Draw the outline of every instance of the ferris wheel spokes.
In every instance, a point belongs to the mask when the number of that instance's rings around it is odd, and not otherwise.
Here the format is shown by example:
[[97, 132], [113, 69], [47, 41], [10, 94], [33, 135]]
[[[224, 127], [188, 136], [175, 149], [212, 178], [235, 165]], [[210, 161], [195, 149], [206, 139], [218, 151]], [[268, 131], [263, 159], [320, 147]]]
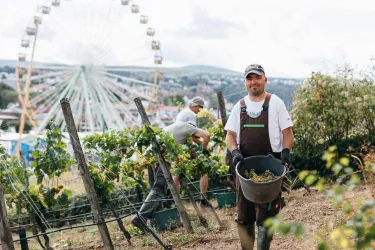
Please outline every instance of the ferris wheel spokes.
[[106, 90], [108, 94], [114, 102], [118, 105], [118, 109], [120, 109], [128, 119], [128, 123], [130, 119], [130, 122], [138, 123], [137, 122], [136, 118], [132, 115], [130, 111], [123, 106], [125, 104], [119, 100], [115, 95], [115, 93], [124, 101], [131, 103], [134, 101], [128, 96], [124, 95], [124, 93], [120, 91], [119, 90], [113, 83], [107, 84], [105, 84], [102, 80], [101, 83], [103, 87], [106, 86]]
[[[33, 57], [40, 26], [45, 20], [41, 16], [51, 14], [52, 8], [60, 6], [61, 0], [48, 0], [48, 3], [40, 7], [32, 20], [33, 24], [27, 26], [20, 44], [23, 53], [18, 54], [18, 66], [23, 65], [27, 73], [22, 75], [27, 78], [17, 82], [20, 95], [30, 87], [30, 91], [36, 91], [40, 93], [35, 97], [22, 99], [21, 103], [26, 109], [26, 116], [31, 122], [30, 111], [38, 117], [39, 124], [35, 127], [37, 135], [43, 130], [51, 119], [60, 124], [62, 130], [66, 129], [59, 103], [60, 99], [64, 97], [71, 99], [73, 114], [79, 131], [102, 131], [109, 128], [122, 129], [140, 122], [136, 113], [132, 109], [134, 105], [133, 99], [138, 96], [150, 103], [154, 103], [155, 89], [158, 89], [159, 81], [159, 72], [162, 62], [160, 42], [155, 38], [155, 29], [148, 27], [144, 35], [152, 38], [151, 45], [151, 50], [154, 55], [153, 62], [155, 69], [127, 66], [103, 66], [112, 58], [110, 42], [111, 42], [111, 35], [118, 30], [110, 29], [108, 25], [113, 22], [113, 18], [121, 16], [123, 8], [116, 8], [112, 2], [103, 4], [108, 8], [107, 18], [104, 22], [99, 18], [103, 9], [99, 9], [102, 2], [96, 0], [93, 11], [89, 8], [81, 8], [85, 3], [80, 4], [78, 0], [70, 4], [73, 9], [73, 18], [80, 32], [75, 33], [68, 29], [65, 21], [60, 19], [51, 19], [52, 23], [57, 24], [58, 30], [66, 35], [71, 39], [78, 38], [78, 42], [72, 43], [59, 55], [52, 54], [48, 56], [63, 63], [57, 64], [46, 64], [40, 63], [34, 65]], [[140, 6], [132, 2], [130, 9], [131, 15], [136, 17], [138, 22], [143, 26], [149, 23], [148, 16], [140, 12]], [[155, 71], [154, 82], [135, 78], [142, 76], [136, 73], [145, 73], [146, 77], [154, 77], [150, 73]], [[70, 65], [70, 62], [77, 63], [82, 56], [85, 66], [77, 65]], [[121, 76], [121, 72], [134, 72], [131, 77]], [[124, 5], [129, 5], [130, 1], [122, 0], [117, 3]], [[46, 84], [36, 87], [32, 87], [38, 81]], [[96, 44], [86, 42], [94, 38]], [[32, 75], [36, 70], [40, 70], [38, 75]], [[77, 16], [78, 11], [85, 12]], [[133, 60], [126, 59], [126, 64]], [[44, 92], [40, 90], [48, 86]], [[118, 82], [120, 78], [124, 83]], [[66, 58], [68, 52], [70, 58]]]
[[[122, 119], [119, 113], [115, 107], [114, 109], [114, 107], [118, 101], [116, 99], [112, 99], [111, 93], [108, 93], [108, 91], [99, 81], [95, 81], [97, 82], [97, 86], [96, 90], [97, 94], [99, 94], [101, 100], [104, 104], [105, 107], [110, 111], [111, 115], [110, 119], [108, 121], [112, 123], [113, 124], [107, 124], [110, 126], [117, 129], [124, 129], [126, 126], [125, 122]], [[108, 94], [103, 94], [106, 92]], [[107, 121], [108, 117], [107, 119], [104, 119]], [[102, 113], [105, 114], [105, 112]]]
[[[72, 81], [72, 86], [69, 90], [65, 97], [66, 98], [71, 99], [73, 92], [76, 88], [76, 86], [75, 85], [79, 78], [81, 74], [81, 71], [79, 71], [74, 77], [71, 81]], [[61, 124], [60, 123], [63, 119], [62, 109], [60, 107], [59, 110], [56, 116], [55, 120], [57, 124]], [[60, 102], [60, 100], [56, 100], [59, 102]]]
[[50, 88], [43, 92], [39, 95], [30, 100], [29, 103], [32, 106], [34, 106], [41, 102], [45, 102], [49, 99], [53, 98], [54, 96], [59, 94], [66, 86], [66, 85], [64, 84], [70, 80], [69, 76], [66, 76], [63, 80], [50, 85]]
[[[83, 101], [82, 92], [83, 94], [82, 88], [77, 88], [79, 89], [75, 92], [75, 96], [72, 99], [72, 110], [77, 110], [78, 108], [79, 103], [81, 103], [81, 98]], [[76, 127], [77, 129], [79, 126], [80, 120], [78, 116], [77, 118], [77, 113], [73, 112], [73, 117], [75, 121]], [[61, 130], [64, 131], [65, 131], [66, 125], [66, 123], [64, 119], [61, 126]]]
[[117, 72], [154, 72], [154, 70], [153, 69], [149, 69], [145, 68], [146, 69], [140, 68], [132, 68], [121, 66], [119, 67], [113, 66], [109, 67], [106, 67], [102, 68], [106, 71]]
[[[36, 129], [36, 134], [38, 134], [42, 131], [41, 130], [45, 128], [54, 115], [56, 111], [57, 108], [59, 107], [60, 103], [59, 101], [56, 101], [51, 108], [44, 118], [40, 124]], [[65, 97], [69, 90], [74, 86], [74, 82], [72, 81], [67, 85], [69, 86], [62, 91], [64, 92], [61, 92], [57, 100], [60, 100]]]
[[149, 82], [144, 81], [132, 78], [118, 75], [106, 72], [103, 72], [104, 75], [115, 78], [119, 78], [128, 82], [139, 83], [147, 86], [154, 87], [154, 84]]

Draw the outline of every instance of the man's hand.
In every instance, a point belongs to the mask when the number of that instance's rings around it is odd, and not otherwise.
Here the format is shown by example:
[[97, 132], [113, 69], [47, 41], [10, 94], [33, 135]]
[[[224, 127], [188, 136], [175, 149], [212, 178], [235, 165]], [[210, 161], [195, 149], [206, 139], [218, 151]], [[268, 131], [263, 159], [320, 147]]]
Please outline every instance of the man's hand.
[[289, 165], [291, 164], [290, 159], [290, 150], [288, 148], [284, 148], [281, 153], [281, 162], [284, 166], [285, 164]]
[[244, 160], [243, 156], [239, 150], [238, 149], [234, 149], [236, 150], [233, 150], [231, 154], [232, 154], [232, 162], [234, 167], [236, 167], [239, 161], [240, 162], [242, 163], [240, 164], [244, 164]]

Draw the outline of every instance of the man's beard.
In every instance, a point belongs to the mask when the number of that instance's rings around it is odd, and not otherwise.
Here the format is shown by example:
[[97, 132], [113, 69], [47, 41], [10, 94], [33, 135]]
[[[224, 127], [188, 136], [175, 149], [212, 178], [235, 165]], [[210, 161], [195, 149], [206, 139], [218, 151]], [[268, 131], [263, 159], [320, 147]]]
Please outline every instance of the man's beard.
[[264, 93], [264, 88], [262, 89], [258, 88], [257, 90], [253, 90], [251, 87], [249, 93], [251, 96], [259, 96]]

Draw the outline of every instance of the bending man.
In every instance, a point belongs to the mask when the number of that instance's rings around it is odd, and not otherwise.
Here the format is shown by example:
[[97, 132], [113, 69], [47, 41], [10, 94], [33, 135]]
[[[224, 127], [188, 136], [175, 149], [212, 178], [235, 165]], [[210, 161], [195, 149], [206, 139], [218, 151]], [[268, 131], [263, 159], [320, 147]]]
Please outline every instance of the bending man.
[[[157, 167], [152, 169], [151, 178], [153, 175], [153, 181], [154, 182], [150, 181], [151, 189], [144, 203], [139, 211], [140, 215], [146, 220], [151, 219], [153, 215], [153, 213], [160, 209], [162, 205], [162, 201], [152, 201], [155, 200], [161, 199], [166, 196], [167, 188], [167, 184], [162, 171], [158, 165]], [[208, 153], [207, 148], [208, 143], [210, 139], [210, 135], [209, 132], [200, 129], [195, 126], [195, 121], [190, 120], [192, 121], [186, 122], [177, 121], [163, 129], [166, 132], [170, 132], [173, 134], [176, 144], [183, 144], [189, 137], [193, 137], [196, 143], [203, 143], [203, 148], [205, 153]], [[132, 224], [142, 229], [143, 231], [143, 227], [137, 215], [132, 218]], [[203, 141], [197, 139], [202, 137]]]

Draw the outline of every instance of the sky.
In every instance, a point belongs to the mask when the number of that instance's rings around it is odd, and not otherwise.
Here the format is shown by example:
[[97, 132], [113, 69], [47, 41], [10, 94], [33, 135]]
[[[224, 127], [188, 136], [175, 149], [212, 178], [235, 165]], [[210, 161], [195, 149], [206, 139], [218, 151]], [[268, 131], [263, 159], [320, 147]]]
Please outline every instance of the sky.
[[[149, 0], [130, 1], [130, 4], [139, 4], [140, 14], [131, 13], [130, 6], [121, 6], [121, 0], [61, 0], [61, 5], [57, 8], [53, 6], [50, 15], [42, 15], [43, 20], [39, 28], [34, 57], [36, 61], [86, 64], [129, 65], [152, 66], [154, 53], [151, 49], [152, 38], [146, 35], [147, 27], [155, 28], [156, 34], [155, 39], [160, 41], [164, 66], [207, 65], [221, 67], [241, 72], [251, 63], [261, 64], [265, 69], [267, 75], [275, 77], [306, 77], [314, 71], [330, 72], [347, 63], [358, 69], [368, 66], [371, 58], [375, 53], [375, 33], [372, 28], [375, 21], [375, 2], [368, 0], [317, 0], [313, 1], [297, 0], [264, 0], [260, 1], [248, 0]], [[38, 14], [38, 6], [49, 5], [51, 1], [41, 0], [0, 0], [0, 59], [17, 59], [19, 53], [25, 52], [29, 59], [31, 50], [22, 50], [20, 44], [22, 39], [33, 39], [25, 35], [25, 28], [32, 25], [32, 17]], [[148, 25], [139, 23], [140, 15], [147, 15], [149, 19]]]

